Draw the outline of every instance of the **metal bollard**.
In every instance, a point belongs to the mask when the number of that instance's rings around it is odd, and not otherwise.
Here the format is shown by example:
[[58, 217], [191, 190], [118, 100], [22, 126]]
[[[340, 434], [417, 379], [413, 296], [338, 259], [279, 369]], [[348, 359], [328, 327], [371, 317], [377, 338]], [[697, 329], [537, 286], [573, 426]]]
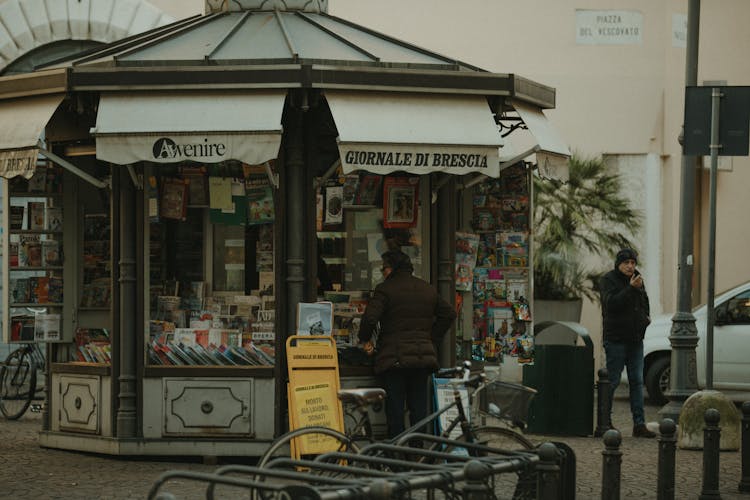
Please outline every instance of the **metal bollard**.
[[676, 437], [675, 433], [676, 429], [676, 425], [672, 419], [666, 418], [661, 421], [659, 428], [660, 436], [658, 436], [659, 446], [657, 482], [657, 500], [674, 500], [675, 496], [675, 463]]
[[597, 426], [594, 432], [595, 437], [602, 437], [606, 431], [612, 428], [611, 419], [611, 404], [610, 383], [608, 377], [608, 372], [606, 368], [602, 368], [597, 371], [598, 378], [597, 385]]
[[741, 466], [742, 476], [738, 486], [739, 492], [750, 492], [750, 401], [746, 401], [741, 405], [742, 415], [742, 432], [741, 455]]
[[558, 449], [553, 443], [545, 442], [538, 449], [540, 460], [536, 467], [537, 473], [537, 499], [542, 500], [557, 500], [560, 486], [560, 468], [557, 464], [557, 460], [559, 456]]
[[615, 429], [611, 429], [605, 432], [603, 439], [605, 445], [605, 449], [602, 453], [603, 457], [602, 481], [601, 500], [620, 500], [620, 487], [622, 455], [620, 448], [622, 437], [619, 431]]
[[720, 417], [719, 411], [713, 408], [710, 408], [705, 411], [704, 416], [705, 425], [704, 429], [703, 460], [703, 485], [699, 500], [718, 499], [722, 498], [719, 492], [719, 464], [720, 442], [720, 429], [719, 425]]
[[485, 480], [492, 473], [492, 469], [487, 465], [477, 460], [470, 460], [464, 467], [464, 472], [466, 480], [462, 492], [462, 496], [463, 500], [483, 500], [491, 496], [493, 492], [491, 491], [490, 487]]

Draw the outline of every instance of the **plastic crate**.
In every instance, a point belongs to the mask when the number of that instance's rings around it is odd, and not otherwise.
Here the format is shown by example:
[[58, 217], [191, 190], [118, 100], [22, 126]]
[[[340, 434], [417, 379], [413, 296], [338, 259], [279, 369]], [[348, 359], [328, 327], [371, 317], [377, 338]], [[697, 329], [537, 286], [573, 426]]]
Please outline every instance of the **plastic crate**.
[[488, 383], [480, 396], [480, 410], [493, 416], [524, 424], [526, 423], [530, 404], [537, 391], [534, 389], [523, 385], [499, 381], [493, 381]]

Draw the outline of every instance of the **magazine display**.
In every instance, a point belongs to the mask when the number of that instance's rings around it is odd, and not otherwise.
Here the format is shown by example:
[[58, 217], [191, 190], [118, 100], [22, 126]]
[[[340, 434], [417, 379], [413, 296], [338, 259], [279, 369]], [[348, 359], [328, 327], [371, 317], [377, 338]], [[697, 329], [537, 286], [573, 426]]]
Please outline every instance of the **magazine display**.
[[[529, 178], [523, 166], [519, 165], [504, 170], [499, 179], [487, 181], [477, 186], [473, 199], [472, 227], [476, 234], [456, 233], [456, 291], [472, 295], [472, 358], [479, 360], [499, 361], [505, 356], [517, 357], [519, 363], [533, 363], [533, 335], [530, 330], [529, 287], [530, 281], [529, 266]], [[471, 279], [465, 276], [473, 264]]]

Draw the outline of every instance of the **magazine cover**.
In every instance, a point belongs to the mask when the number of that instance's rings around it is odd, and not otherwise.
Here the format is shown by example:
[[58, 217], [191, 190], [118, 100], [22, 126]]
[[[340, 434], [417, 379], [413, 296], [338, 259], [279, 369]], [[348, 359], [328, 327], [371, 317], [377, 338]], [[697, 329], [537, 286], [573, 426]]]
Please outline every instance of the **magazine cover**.
[[50, 231], [63, 231], [63, 218], [62, 207], [47, 207], [47, 229]]
[[380, 175], [370, 174], [365, 174], [360, 181], [356, 201], [356, 205], [373, 205], [376, 203], [382, 182], [382, 178]]
[[28, 202], [28, 222], [29, 230], [45, 230], [45, 202]]
[[332, 335], [333, 323], [333, 303], [326, 301], [312, 303], [298, 303], [297, 310], [297, 335]]
[[162, 187], [160, 209], [160, 217], [169, 219], [184, 220], [187, 208], [188, 183], [182, 179], [172, 178], [168, 178], [164, 180]]
[[348, 206], [355, 205], [357, 201], [357, 197], [359, 186], [359, 175], [355, 174], [349, 174], [344, 177], [343, 192], [343, 205]]
[[248, 202], [248, 225], [264, 224], [273, 222], [275, 218], [274, 208], [273, 191], [267, 177], [265, 176], [254, 176], [246, 180], [246, 195]]
[[411, 228], [416, 226], [418, 213], [418, 193], [419, 177], [386, 177], [384, 181], [383, 194], [383, 206], [384, 214], [383, 227], [388, 228]]

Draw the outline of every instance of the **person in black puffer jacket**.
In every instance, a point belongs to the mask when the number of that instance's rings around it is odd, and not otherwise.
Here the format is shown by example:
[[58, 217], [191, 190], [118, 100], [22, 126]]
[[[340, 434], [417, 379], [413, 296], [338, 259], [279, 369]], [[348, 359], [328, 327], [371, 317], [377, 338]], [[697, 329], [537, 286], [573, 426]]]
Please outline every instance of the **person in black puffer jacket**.
[[439, 366], [436, 348], [456, 317], [454, 309], [447, 301], [440, 297], [434, 287], [422, 280], [412, 276], [413, 267], [408, 256], [399, 250], [391, 250], [382, 254], [384, 281], [376, 287], [361, 320], [359, 338], [368, 354], [373, 352], [372, 338], [378, 324], [380, 328], [375, 356], [374, 371], [382, 376], [387, 395], [385, 406], [389, 437], [393, 437], [404, 431], [404, 405], [408, 405], [411, 425], [427, 416], [428, 378]]
[[643, 349], [643, 340], [646, 328], [650, 322], [649, 302], [642, 277], [636, 268], [637, 255], [634, 250], [626, 248], [619, 251], [616, 256], [614, 269], [603, 276], [600, 282], [600, 289], [603, 323], [603, 340], [606, 356], [606, 364], [610, 386], [610, 403], [620, 380], [623, 369], [627, 368], [631, 411], [634, 425], [633, 436], [638, 437], [652, 438], [656, 435], [645, 426], [643, 391], [643, 372], [644, 368]]

